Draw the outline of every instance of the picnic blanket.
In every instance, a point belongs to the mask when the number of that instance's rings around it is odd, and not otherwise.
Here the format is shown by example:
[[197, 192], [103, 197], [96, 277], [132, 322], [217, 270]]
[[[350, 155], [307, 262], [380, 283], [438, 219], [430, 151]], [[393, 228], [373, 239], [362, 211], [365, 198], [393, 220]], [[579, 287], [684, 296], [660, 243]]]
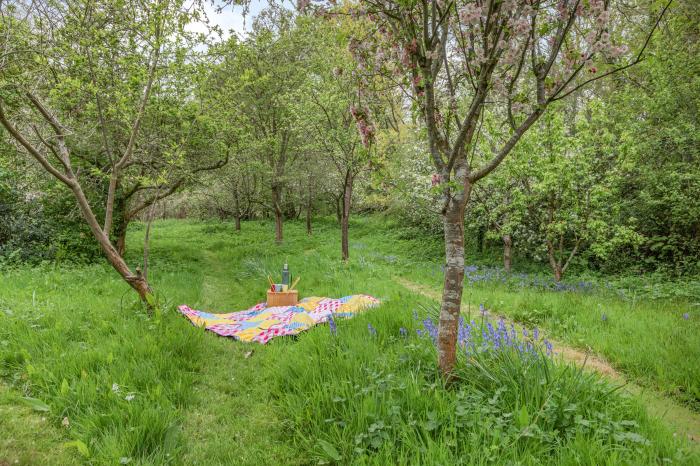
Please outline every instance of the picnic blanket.
[[295, 335], [308, 329], [320, 323], [327, 322], [331, 316], [335, 318], [351, 318], [356, 314], [370, 308], [379, 305], [379, 300], [369, 295], [352, 295], [337, 299], [322, 297], [309, 297], [302, 300], [295, 306], [285, 306], [267, 307], [266, 303], [260, 303], [245, 311], [217, 314], [192, 309], [185, 305], [179, 306], [178, 310], [196, 326], [203, 327], [219, 335], [230, 337], [246, 342], [256, 342], [264, 344], [274, 337], [282, 336]]

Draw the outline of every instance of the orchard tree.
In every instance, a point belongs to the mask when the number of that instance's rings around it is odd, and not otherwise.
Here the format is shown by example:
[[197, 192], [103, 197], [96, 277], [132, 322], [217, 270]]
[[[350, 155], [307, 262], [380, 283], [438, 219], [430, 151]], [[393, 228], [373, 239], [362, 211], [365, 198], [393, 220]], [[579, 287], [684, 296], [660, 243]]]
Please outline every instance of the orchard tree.
[[203, 110], [200, 102], [192, 101], [190, 93], [165, 97], [156, 92], [144, 117], [142, 128], [142, 140], [135, 161], [124, 174], [115, 195], [113, 230], [114, 243], [119, 254], [123, 256], [126, 248], [126, 234], [129, 224], [158, 202], [178, 192], [188, 186], [196, 186], [205, 172], [218, 170], [227, 164], [232, 148], [217, 130], [218, 125], [209, 113]]
[[[474, 184], [494, 171], [551, 104], [572, 94], [592, 82], [631, 66], [639, 61], [650, 37], [650, 32], [632, 56], [625, 44], [616, 43], [611, 27], [618, 19], [610, 16], [628, 6], [621, 4], [612, 6], [609, 0], [459, 0], [427, 1], [361, 0], [355, 13], [376, 26], [376, 33], [358, 38], [353, 53], [361, 70], [393, 77], [406, 91], [406, 97], [420, 116], [425, 127], [428, 149], [442, 192], [442, 209], [446, 265], [438, 337], [439, 366], [444, 376], [451, 373], [456, 361], [456, 344], [464, 275], [464, 216]], [[480, 128], [486, 115], [501, 122], [500, 136], [485, 141]], [[626, 37], [636, 37], [635, 31], [628, 31]]]
[[358, 176], [369, 170], [374, 150], [373, 145], [377, 129], [373, 121], [371, 108], [378, 108], [379, 98], [377, 92], [370, 92], [364, 84], [361, 76], [354, 72], [354, 64], [348, 49], [348, 40], [352, 25], [346, 20], [330, 18], [322, 22], [313, 22], [304, 26], [314, 38], [315, 48], [308, 67], [312, 74], [305, 89], [310, 103], [299, 110], [308, 113], [307, 121], [315, 143], [329, 160], [336, 171], [342, 187], [339, 198], [341, 234], [341, 256], [344, 261], [349, 259], [349, 221], [352, 207], [353, 191]]
[[229, 109], [222, 114], [230, 127], [244, 128], [247, 145], [246, 152], [257, 158], [266, 168], [266, 177], [270, 194], [269, 210], [273, 212], [275, 219], [275, 240], [280, 243], [283, 239], [284, 196], [290, 169], [298, 157], [299, 128], [298, 117], [293, 110], [294, 101], [299, 98], [299, 89], [306, 77], [302, 61], [306, 48], [304, 40], [295, 28], [294, 15], [283, 8], [273, 6], [259, 15], [254, 21], [252, 33], [243, 42], [233, 37], [216, 52], [222, 56], [222, 62], [215, 70], [215, 81], [221, 83], [219, 98], [228, 104]]
[[[123, 2], [74, 0], [54, 2], [40, 0], [26, 5], [1, 3], [0, 74], [0, 123], [17, 149], [27, 154], [70, 191], [93, 235], [109, 262], [149, 308], [153, 306], [152, 290], [139, 269], [132, 270], [111, 241], [114, 210], [120, 184], [131, 167], [142, 163], [141, 132], [154, 89], [168, 80], [169, 63], [188, 46], [183, 28], [198, 11], [198, 7], [171, 0], [161, 0], [147, 4], [127, 0]], [[99, 204], [88, 197], [84, 184], [103, 177], [107, 185], [105, 200]], [[84, 159], [103, 157], [107, 162], [98, 170], [82, 169]], [[95, 135], [102, 143], [94, 146], [88, 141]], [[101, 212], [104, 216], [103, 223], [97, 218]]]

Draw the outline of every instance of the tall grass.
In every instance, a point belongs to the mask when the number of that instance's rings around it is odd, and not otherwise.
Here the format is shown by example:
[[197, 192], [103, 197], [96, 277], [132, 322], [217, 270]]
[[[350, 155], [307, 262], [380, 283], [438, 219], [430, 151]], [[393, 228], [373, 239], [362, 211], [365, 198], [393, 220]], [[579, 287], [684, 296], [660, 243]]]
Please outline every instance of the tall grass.
[[498, 351], [477, 350], [459, 359], [458, 380], [446, 387], [435, 370], [435, 350], [429, 337], [416, 337], [416, 330], [420, 330], [409, 316], [408, 310], [389, 303], [381, 309], [348, 322], [339, 322], [336, 336], [316, 332], [303, 336], [295, 347], [294, 356], [281, 360], [276, 393], [286, 419], [286, 428], [313, 463], [368, 464], [655, 464], [667, 462], [691, 464], [698, 459], [680, 448], [678, 442], [657, 422], [648, 418], [640, 404], [597, 377], [570, 366], [556, 364], [543, 353], [523, 353], [511, 347]]
[[[242, 233], [235, 233], [230, 224], [174, 221], [154, 222], [150, 275], [163, 307], [152, 319], [142, 312], [131, 290], [105, 265], [17, 267], [0, 272], [0, 381], [9, 391], [0, 404], [0, 413], [11, 417], [0, 425], [31, 426], [36, 419], [26, 411], [32, 409], [51, 426], [40, 443], [32, 443], [28, 429], [14, 428], [4, 434], [16, 437], [0, 443], [0, 461], [32, 463], [47, 457], [49, 463], [140, 464], [307, 464], [319, 461], [365, 464], [422, 464], [575, 462], [590, 464], [601, 462], [651, 464], [669, 457], [682, 463], [693, 458], [663, 428], [649, 419], [636, 401], [615, 393], [602, 397], [610, 389], [602, 382], [547, 362], [552, 381], [540, 387], [542, 369], [521, 367], [519, 379], [490, 373], [509, 366], [507, 362], [487, 359], [480, 364], [487, 372], [472, 374], [477, 366], [461, 361], [461, 380], [447, 390], [435, 372], [435, 355], [430, 340], [414, 336], [420, 325], [410, 316], [413, 308], [432, 305], [430, 300], [397, 284], [391, 278], [400, 275], [432, 285], [436, 280], [434, 259], [417, 238], [399, 239], [395, 230], [378, 220], [358, 219], [351, 227], [351, 261], [341, 263], [339, 233], [333, 221], [318, 222], [313, 238], [306, 235], [303, 224], [288, 223], [284, 245], [274, 245], [270, 223], [244, 222]], [[294, 339], [277, 339], [266, 346], [248, 345], [211, 335], [191, 326], [174, 308], [183, 302], [200, 309], [227, 311], [243, 309], [263, 299], [267, 272], [276, 272], [286, 258], [300, 278], [301, 294], [339, 296], [364, 292], [382, 298], [384, 305], [351, 321], [339, 322], [336, 338], [322, 325]], [[546, 394], [569, 393], [576, 376], [585, 400], [550, 406]], [[128, 262], [137, 264], [142, 229], [130, 231]], [[679, 385], [691, 387], [694, 363], [672, 373]], [[611, 346], [623, 354], [628, 343], [617, 330], [608, 333]], [[553, 413], [579, 413], [582, 421], [565, 428]], [[648, 332], [665, 329], [663, 315], [656, 324], [652, 318], [641, 321]], [[485, 284], [482, 299], [497, 308], [511, 309], [488, 298]], [[624, 303], [618, 314], [612, 313], [610, 323], [625, 319]], [[678, 341], [669, 341], [670, 352], [683, 351]], [[17, 451], [14, 446], [21, 445], [37, 451]], [[368, 333], [368, 323], [376, 329], [376, 337]], [[685, 348], [690, 360], [696, 349]], [[586, 431], [586, 421], [597, 427]], [[640, 436], [624, 437], [626, 431]]]

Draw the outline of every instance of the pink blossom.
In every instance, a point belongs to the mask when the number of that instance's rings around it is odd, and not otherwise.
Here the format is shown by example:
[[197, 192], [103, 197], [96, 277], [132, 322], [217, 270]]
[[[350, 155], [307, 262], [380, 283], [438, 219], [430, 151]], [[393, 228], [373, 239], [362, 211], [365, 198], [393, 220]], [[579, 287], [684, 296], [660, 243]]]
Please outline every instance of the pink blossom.
[[482, 8], [473, 3], [469, 3], [459, 10], [459, 19], [464, 23], [468, 25], [478, 25], [482, 14]]
[[350, 112], [355, 120], [363, 145], [368, 146], [374, 141], [375, 137], [376, 128], [369, 120], [369, 109], [366, 107], [360, 108], [353, 105], [350, 108]]

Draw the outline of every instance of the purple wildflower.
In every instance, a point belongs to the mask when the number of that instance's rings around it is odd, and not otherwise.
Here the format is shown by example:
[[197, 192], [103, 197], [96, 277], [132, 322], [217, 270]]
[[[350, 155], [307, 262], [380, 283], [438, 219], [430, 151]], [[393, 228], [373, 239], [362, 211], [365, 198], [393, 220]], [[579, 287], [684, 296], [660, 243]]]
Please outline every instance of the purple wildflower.
[[606, 322], [608, 319], [607, 315], [604, 312], [601, 317], [601, 320], [604, 322]]
[[377, 335], [377, 331], [376, 330], [372, 325], [371, 323], [368, 323], [368, 329], [369, 333], [373, 336], [375, 336]]
[[685, 313], [684, 313], [682, 317], [683, 317], [684, 320], [688, 320], [690, 317], [689, 313], [687, 312]]
[[423, 325], [425, 329], [428, 334], [432, 339], [434, 343], [436, 343], [438, 338], [438, 329], [431, 318], [427, 318], [423, 320]]
[[551, 356], [552, 354], [553, 345], [546, 339], [545, 338], [544, 343], [545, 347], [547, 356]]
[[408, 333], [406, 328], [402, 327], [400, 327], [399, 332], [402, 337], [407, 337], [407, 335]]
[[535, 341], [539, 340], [539, 331], [537, 327], [536, 326], [533, 330], [533, 338]]
[[330, 333], [335, 337], [337, 334], [337, 328], [335, 320], [334, 320], [332, 315], [329, 315], [328, 321], [329, 325]]

